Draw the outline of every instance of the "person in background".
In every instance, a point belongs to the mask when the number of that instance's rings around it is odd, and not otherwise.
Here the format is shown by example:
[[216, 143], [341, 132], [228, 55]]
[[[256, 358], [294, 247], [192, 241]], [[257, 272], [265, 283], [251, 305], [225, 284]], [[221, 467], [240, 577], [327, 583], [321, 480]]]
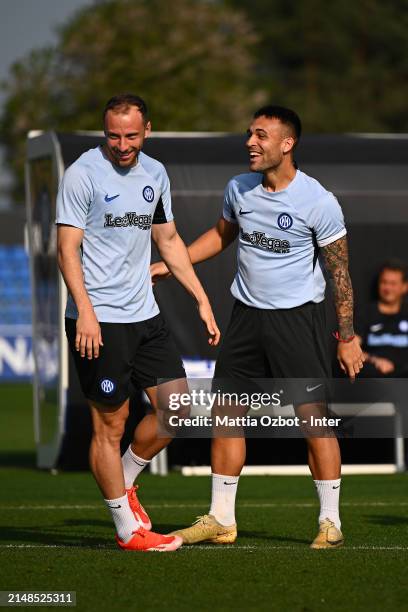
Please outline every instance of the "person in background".
[[398, 378], [408, 376], [408, 305], [403, 301], [408, 290], [407, 273], [407, 267], [403, 262], [395, 259], [385, 262], [381, 267], [378, 275], [377, 294], [377, 300], [371, 304], [367, 310], [357, 317], [356, 328], [365, 356], [365, 368], [360, 374], [365, 377], [393, 377]]

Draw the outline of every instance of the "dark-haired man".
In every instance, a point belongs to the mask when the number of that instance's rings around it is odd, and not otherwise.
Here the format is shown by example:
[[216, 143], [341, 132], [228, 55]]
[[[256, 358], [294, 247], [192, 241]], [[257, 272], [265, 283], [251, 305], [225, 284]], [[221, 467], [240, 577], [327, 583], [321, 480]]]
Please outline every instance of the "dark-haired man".
[[[285, 378], [317, 381], [317, 385], [298, 383], [293, 400], [298, 412], [305, 415], [325, 407], [324, 379], [330, 376], [324, 313], [325, 282], [322, 269], [322, 256], [333, 281], [334, 296], [338, 319], [338, 359], [343, 370], [353, 379], [363, 366], [363, 355], [353, 330], [353, 293], [348, 270], [348, 256], [346, 234], [342, 212], [336, 198], [315, 180], [297, 169], [292, 155], [301, 133], [301, 121], [293, 111], [279, 106], [267, 106], [256, 112], [249, 128], [247, 143], [250, 172], [234, 177], [226, 186], [222, 216], [216, 225], [192, 243], [188, 249], [192, 263], [198, 263], [217, 255], [238, 237], [238, 269], [231, 290], [236, 301], [217, 361], [214, 378], [233, 381], [258, 378]], [[234, 508], [238, 479], [245, 460], [245, 438], [215, 437], [212, 443], [212, 502], [209, 514], [202, 517], [191, 527], [177, 532], [186, 544], [206, 540], [218, 543], [232, 543], [237, 535]], [[319, 532], [311, 546], [315, 548], [334, 548], [343, 543], [339, 517], [340, 455], [337, 439], [333, 436], [307, 438], [309, 463], [320, 501]], [[160, 263], [152, 266], [153, 281], [169, 275], [166, 266]]]
[[219, 334], [208, 299], [192, 268], [186, 248], [176, 230], [172, 215], [169, 180], [163, 165], [140, 151], [151, 130], [145, 102], [137, 96], [125, 94], [110, 99], [104, 110], [105, 145], [87, 151], [67, 169], [59, 189], [57, 203], [58, 245], [59, 265], [69, 291], [66, 313], [66, 332], [82, 388], [90, 407], [93, 424], [93, 434], [90, 451], [90, 466], [114, 521], [118, 546], [128, 550], [175, 550], [182, 544], [178, 536], [165, 536], [151, 532], [150, 520], [137, 498], [134, 480], [149, 462], [170, 440], [157, 437], [157, 419], [155, 415], [146, 415], [137, 428], [132, 442], [121, 462], [120, 443], [128, 413], [131, 382], [145, 390], [153, 407], [157, 407], [157, 379], [169, 379], [169, 388], [180, 391], [186, 389], [184, 368], [175, 344], [160, 313], [152, 292], [149, 270], [152, 237], [170, 270], [197, 302], [198, 310], [210, 336], [209, 344], [218, 344]]
[[403, 302], [408, 288], [406, 265], [397, 260], [389, 260], [383, 264], [379, 272], [377, 288], [378, 298], [366, 311], [357, 318], [356, 328], [361, 340], [362, 346], [366, 359], [366, 366], [364, 370], [364, 377], [408, 377], [408, 306]]

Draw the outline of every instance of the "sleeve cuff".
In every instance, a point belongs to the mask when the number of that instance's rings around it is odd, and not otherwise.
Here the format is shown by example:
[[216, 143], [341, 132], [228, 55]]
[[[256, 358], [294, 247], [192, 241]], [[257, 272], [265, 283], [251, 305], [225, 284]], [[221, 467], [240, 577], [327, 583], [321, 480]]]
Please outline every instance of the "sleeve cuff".
[[336, 241], [347, 234], [347, 232], [346, 228], [342, 228], [342, 230], [335, 234], [327, 238], [321, 240], [317, 240], [317, 243], [319, 247], [323, 247], [328, 245]]
[[223, 218], [227, 221], [231, 223], [237, 224], [238, 223], [236, 219], [231, 217], [228, 215], [223, 211]]
[[78, 229], [85, 230], [85, 225], [81, 224], [78, 222], [70, 220], [64, 220], [60, 218], [59, 218], [55, 220], [55, 225], [65, 225], [77, 228]]
[[152, 220], [152, 225], [155, 225], [169, 223], [174, 221], [174, 216], [172, 215], [168, 218], [158, 218]]

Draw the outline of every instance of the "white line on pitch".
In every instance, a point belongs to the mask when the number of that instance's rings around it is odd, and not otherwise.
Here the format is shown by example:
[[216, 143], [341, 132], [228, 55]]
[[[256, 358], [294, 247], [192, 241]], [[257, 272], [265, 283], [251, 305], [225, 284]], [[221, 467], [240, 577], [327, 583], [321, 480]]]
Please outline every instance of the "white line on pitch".
[[[184, 546], [179, 550], [191, 552], [195, 550], [223, 550], [221, 551], [247, 550], [265, 552], [265, 550], [288, 550], [299, 551], [303, 549], [308, 551], [307, 547], [300, 546], [290, 546], [268, 545], [264, 546], [244, 545], [198, 545]], [[106, 550], [117, 550], [117, 548], [109, 545], [84, 546], [68, 545], [36, 544], [0, 544], [0, 549], [65, 549], [78, 550], [83, 549]], [[351, 551], [408, 551], [408, 547], [396, 546], [349, 546], [339, 549], [346, 552]]]
[[[208, 545], [202, 544], [204, 545], [192, 545], [184, 546], [179, 550], [193, 550], [197, 549], [202, 550], [214, 549], [215, 550], [233, 550], [237, 548], [242, 549], [261, 550], [263, 551], [271, 549], [276, 550], [302, 550], [302, 546], [289, 546], [268, 545], [264, 546], [244, 545]], [[369, 546], [365, 545], [363, 546], [346, 546], [341, 548], [340, 550], [370, 550], [375, 551], [379, 550], [390, 551], [397, 550], [408, 551], [408, 547], [396, 546]]]
[[[84, 504], [66, 505], [30, 505], [8, 506], [0, 506], [0, 511], [5, 510], [13, 511], [24, 510], [28, 510], [32, 511], [39, 510], [98, 510], [104, 507], [102, 504]], [[319, 504], [310, 502], [298, 503], [251, 503], [242, 503], [237, 505], [238, 508], [305, 508], [315, 508]], [[408, 506], [408, 502], [342, 502], [341, 507], [403, 507]], [[180, 504], [175, 503], [147, 504], [149, 509], [157, 509], [200, 508], [208, 502], [204, 501], [203, 502]]]

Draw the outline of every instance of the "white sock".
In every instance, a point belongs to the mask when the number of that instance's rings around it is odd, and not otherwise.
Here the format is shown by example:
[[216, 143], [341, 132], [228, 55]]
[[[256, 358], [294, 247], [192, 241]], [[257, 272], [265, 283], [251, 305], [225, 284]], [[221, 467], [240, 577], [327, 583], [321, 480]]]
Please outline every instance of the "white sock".
[[215, 517], [218, 522], [225, 526], [230, 526], [235, 524], [235, 501], [239, 478], [239, 476], [231, 476], [215, 474], [213, 472], [212, 477], [212, 499], [209, 514]]
[[130, 444], [128, 448], [122, 457], [122, 463], [124, 475], [125, 484], [126, 490], [132, 487], [135, 480], [143, 470], [150, 462], [152, 460], [148, 460], [141, 458], [134, 453], [131, 448]]
[[125, 496], [116, 499], [104, 500], [111, 513], [115, 526], [118, 537], [124, 542], [128, 542], [132, 537], [133, 532], [138, 530], [140, 526], [135, 517], [129, 505], [127, 494], [123, 495]]
[[337, 479], [335, 480], [314, 480], [320, 504], [319, 522], [327, 518], [331, 520], [339, 530], [341, 528], [341, 524], [339, 514], [339, 500], [341, 479]]

